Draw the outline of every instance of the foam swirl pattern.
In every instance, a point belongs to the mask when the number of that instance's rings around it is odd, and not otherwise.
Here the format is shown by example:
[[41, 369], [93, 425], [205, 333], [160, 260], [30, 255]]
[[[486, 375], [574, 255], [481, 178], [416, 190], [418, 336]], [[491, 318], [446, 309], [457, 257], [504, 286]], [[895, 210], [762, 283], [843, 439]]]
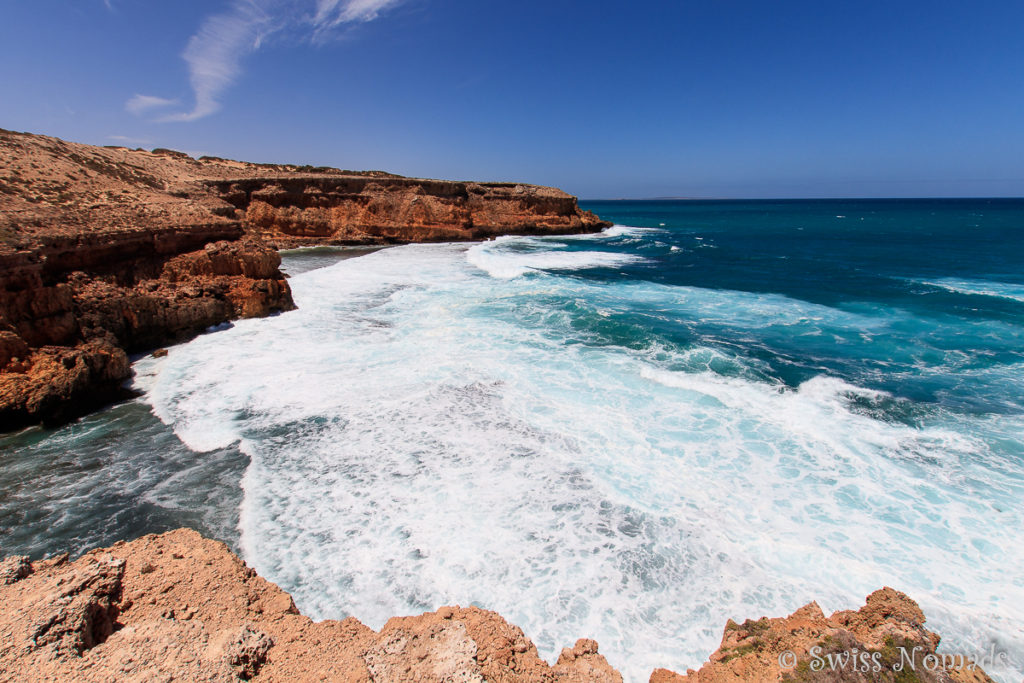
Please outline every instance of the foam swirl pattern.
[[[267, 320], [246, 321], [174, 349], [153, 371], [147, 398], [156, 414], [194, 451], [222, 451], [236, 443], [252, 460], [242, 479], [241, 548], [260, 573], [293, 594], [300, 609], [316, 618], [355, 616], [377, 629], [390, 617], [460, 603], [492, 608], [523, 628], [548, 659], [579, 637], [594, 637], [612, 665], [639, 682], [655, 667], [694, 668], [717, 646], [725, 619], [784, 614], [815, 598], [827, 610], [855, 603], [883, 584], [905, 591], [918, 600], [948, 651], [1024, 651], [1024, 552], [1018, 538], [1024, 523], [1024, 423], [1020, 385], [1024, 331], [1020, 317], [922, 313], [867, 297], [842, 301], [665, 279], [654, 274], [725, 246], [704, 233], [617, 228], [586, 238], [508, 238], [476, 245], [412, 245], [389, 249], [295, 276], [291, 282], [298, 310]], [[936, 296], [932, 277], [900, 284]]]

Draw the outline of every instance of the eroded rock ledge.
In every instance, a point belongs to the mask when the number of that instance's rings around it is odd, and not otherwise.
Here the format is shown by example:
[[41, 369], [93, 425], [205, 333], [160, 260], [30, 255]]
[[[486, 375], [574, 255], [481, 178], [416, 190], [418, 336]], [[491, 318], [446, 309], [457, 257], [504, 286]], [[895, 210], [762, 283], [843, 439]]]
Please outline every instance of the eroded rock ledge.
[[[393, 618], [377, 633], [354, 619], [314, 622], [298, 613], [289, 595], [257, 575], [221, 543], [209, 540], [190, 530], [182, 529], [91, 551], [72, 563], [64, 556], [34, 562], [15, 556], [0, 562], [0, 680], [41, 681], [381, 681], [480, 681], [546, 683], [622, 682], [622, 678], [599, 653], [597, 642], [583, 639], [564, 649], [554, 666], [545, 663], [524, 633], [495, 613], [477, 608], [446, 607], [418, 616]], [[919, 657], [935, 652], [939, 637], [923, 628], [924, 616], [912, 599], [890, 588], [869, 595], [866, 607], [825, 618], [813, 602], [787, 618], [728, 623], [721, 647], [700, 671], [681, 676], [660, 668], [651, 675], [651, 682], [690, 681], [862, 680], [987, 681], [983, 672], [927, 671], [923, 666], [915, 678], [815, 671], [798, 663], [789, 671], [779, 670], [779, 653], [791, 649], [807, 663], [809, 648], [823, 642], [832, 652], [855, 647], [889, 652], [895, 643], [922, 647]]]
[[288, 165], [255, 164], [208, 157], [197, 160], [179, 152], [98, 147], [0, 129], [0, 432], [40, 422], [56, 424], [78, 416], [118, 398], [131, 371], [127, 354], [181, 341], [210, 327], [236, 318], [262, 316], [294, 308], [275, 248], [321, 244], [384, 244], [475, 239], [505, 233], [574, 233], [598, 230], [608, 225], [591, 213], [580, 210], [575, 198], [557, 189], [518, 184], [453, 182], [405, 178], [379, 171], [361, 172]]
[[280, 257], [273, 249], [235, 233], [232, 240], [224, 229], [196, 227], [180, 229], [88, 234], [41, 241], [37, 246], [0, 255], [0, 430], [10, 430], [37, 422], [61, 423], [119, 398], [131, 370], [127, 353], [185, 340], [209, 327], [237, 318], [262, 316], [294, 308], [287, 282], [279, 270]]
[[576, 198], [554, 188], [508, 183], [484, 183], [359, 176], [278, 176], [210, 181], [205, 184], [234, 207], [250, 233], [259, 234], [269, 243], [282, 247], [316, 244], [365, 244], [473, 240], [504, 234], [561, 234], [591, 232], [611, 225], [578, 207]]

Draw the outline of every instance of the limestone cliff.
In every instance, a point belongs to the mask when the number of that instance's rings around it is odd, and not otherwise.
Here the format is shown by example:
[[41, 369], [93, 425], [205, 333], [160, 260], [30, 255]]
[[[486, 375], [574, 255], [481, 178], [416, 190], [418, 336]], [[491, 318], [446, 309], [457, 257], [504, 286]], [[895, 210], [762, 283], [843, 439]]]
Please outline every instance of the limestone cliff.
[[58, 423], [117, 399], [130, 372], [127, 353], [188, 338], [208, 327], [234, 318], [258, 316], [292, 308], [290, 289], [278, 269], [281, 257], [266, 245], [236, 238], [225, 240], [229, 232], [199, 228], [193, 229], [84, 234], [41, 241], [34, 246], [0, 255], [0, 429], [12, 429], [39, 421]]
[[488, 184], [411, 179], [386, 173], [247, 163], [207, 157], [197, 160], [176, 151], [94, 147], [48, 137], [0, 130], [0, 432], [39, 422], [62, 422], [117, 398], [130, 371], [127, 354], [186, 339], [223, 321], [289, 310], [294, 305], [274, 247], [319, 244], [362, 244], [474, 239], [502, 233], [568, 233], [598, 230], [608, 224], [578, 208], [575, 198], [553, 188], [497, 183]]
[[[554, 666], [544, 662], [525, 633], [495, 613], [477, 608], [446, 607], [417, 616], [392, 618], [377, 632], [354, 619], [314, 622], [298, 613], [289, 595], [257, 575], [223, 545], [184, 528], [89, 552], [72, 563], [64, 556], [33, 562], [21, 556], [0, 561], [0, 680], [46, 681], [305, 681], [388, 682], [494, 681], [501, 683], [621, 683], [622, 678], [599, 653], [596, 641], [582, 639], [563, 649]], [[859, 611], [838, 612], [827, 619], [813, 602], [787, 618], [728, 623], [721, 647], [700, 671], [681, 676], [660, 668], [651, 674], [651, 683], [741, 681], [990, 681], [983, 671], [960, 666], [930, 669], [923, 660], [935, 651], [939, 637], [923, 628], [924, 616], [912, 600], [891, 588], [874, 592]], [[862, 675], [848, 667], [836, 669], [814, 667], [810, 649], [819, 646], [823, 653], [876, 652], [886, 667], [898, 662], [897, 647], [916, 648], [917, 671], [906, 668], [899, 677], [889, 668]], [[779, 668], [781, 652], [794, 652], [790, 666]]]
[[609, 226], [593, 214], [579, 209], [575, 197], [553, 188], [516, 184], [417, 180], [397, 177], [321, 176], [268, 177], [214, 181], [206, 183], [237, 209], [249, 232], [259, 234], [275, 245], [284, 246], [331, 243], [391, 243], [480, 239], [501, 234], [547, 234], [589, 232]]

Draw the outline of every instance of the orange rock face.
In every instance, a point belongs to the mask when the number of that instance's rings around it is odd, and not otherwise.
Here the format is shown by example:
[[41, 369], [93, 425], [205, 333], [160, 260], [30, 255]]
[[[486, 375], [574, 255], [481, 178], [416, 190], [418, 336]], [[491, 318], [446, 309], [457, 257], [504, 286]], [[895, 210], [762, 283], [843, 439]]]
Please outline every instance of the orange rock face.
[[855, 611], [840, 611], [827, 618], [814, 601], [785, 618], [763, 618], [738, 624], [730, 620], [726, 627], [720, 647], [700, 670], [682, 675], [659, 668], [651, 676], [650, 683], [717, 683], [744, 681], [864, 681], [977, 682], [992, 681], [982, 669], [963, 657], [937, 658], [935, 653], [941, 637], [924, 627], [925, 617], [917, 604], [905, 594], [890, 588], [884, 588], [868, 595], [865, 606]]
[[523, 632], [494, 613], [476, 608], [449, 607], [414, 617], [393, 618], [377, 633], [353, 618], [315, 623], [299, 614], [288, 595], [250, 570], [222, 544], [184, 529], [92, 551], [73, 563], [64, 556], [34, 563], [17, 556], [0, 562], [0, 680], [39, 681], [240, 681], [488, 681], [621, 683], [621, 676], [609, 666], [593, 641], [583, 640], [564, 650], [556, 665], [549, 667]]
[[[288, 284], [278, 269], [280, 258], [274, 250], [256, 241], [241, 239], [210, 241], [197, 251], [177, 252], [171, 234], [131, 233], [84, 235], [70, 244], [64, 239], [6, 255], [6, 268], [0, 269], [0, 429], [11, 429], [35, 422], [62, 422], [121, 397], [121, 386], [131, 373], [127, 353], [183, 339], [233, 318], [261, 316], [293, 307]], [[195, 247], [195, 233], [185, 235], [186, 249]], [[209, 237], [224, 236], [216, 230]], [[157, 237], [165, 242], [158, 248]]]
[[608, 224], [577, 207], [575, 198], [556, 189], [514, 184], [486, 184], [410, 179], [385, 173], [246, 163], [214, 158], [195, 159], [169, 150], [142, 151], [75, 144], [52, 138], [0, 130], [0, 432], [39, 422], [60, 423], [118, 398], [130, 371], [127, 354], [183, 340], [230, 319], [263, 316], [294, 307], [275, 248], [300, 245], [388, 243], [474, 239], [502, 233], [568, 233], [598, 230]]
[[475, 183], [394, 178], [340, 177], [323, 176], [302, 178], [274, 177], [220, 181], [209, 184], [244, 215], [246, 229], [280, 246], [333, 243], [391, 243], [480, 239], [501, 234], [549, 234], [590, 232], [609, 226], [594, 214], [580, 210], [574, 197], [554, 188], [502, 183]]
[[[493, 681], [501, 683], [622, 683], [622, 676], [607, 663], [593, 640], [581, 639], [563, 650], [553, 666], [539, 658], [536, 647], [522, 631], [493, 612], [477, 608], [445, 607], [422, 615], [391, 618], [378, 633], [354, 619], [314, 622], [299, 613], [289, 595], [259, 576], [224, 546], [185, 528], [92, 551], [71, 563], [66, 555], [35, 562], [16, 556], [0, 561], [0, 680], [39, 681], [369, 681], [390, 682]], [[934, 653], [940, 637], [924, 628], [924, 614], [907, 595], [886, 588], [872, 594], [860, 610], [838, 612], [826, 618], [814, 602], [785, 618], [728, 622], [720, 648], [700, 670], [681, 675], [661, 668], [652, 672], [650, 683], [802, 681], [991, 681], [981, 669], [963, 666], [929, 667], [924, 660]], [[846, 652], [876, 656], [881, 669], [862, 672], [850, 665], [834, 668], [813, 664]], [[900, 647], [913, 651], [916, 670], [893, 671]]]

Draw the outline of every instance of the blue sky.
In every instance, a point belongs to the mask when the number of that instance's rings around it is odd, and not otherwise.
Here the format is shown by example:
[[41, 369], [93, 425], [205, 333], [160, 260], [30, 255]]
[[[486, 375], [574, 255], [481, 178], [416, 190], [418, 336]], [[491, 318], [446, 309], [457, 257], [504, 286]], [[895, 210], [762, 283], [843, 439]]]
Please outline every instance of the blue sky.
[[89, 143], [168, 148], [242, 159], [386, 170], [413, 176], [531, 182], [558, 186], [585, 198], [625, 197], [1024, 196], [1024, 2], [712, 0], [645, 1], [277, 0], [3, 0], [0, 27], [0, 127], [43, 133]]

